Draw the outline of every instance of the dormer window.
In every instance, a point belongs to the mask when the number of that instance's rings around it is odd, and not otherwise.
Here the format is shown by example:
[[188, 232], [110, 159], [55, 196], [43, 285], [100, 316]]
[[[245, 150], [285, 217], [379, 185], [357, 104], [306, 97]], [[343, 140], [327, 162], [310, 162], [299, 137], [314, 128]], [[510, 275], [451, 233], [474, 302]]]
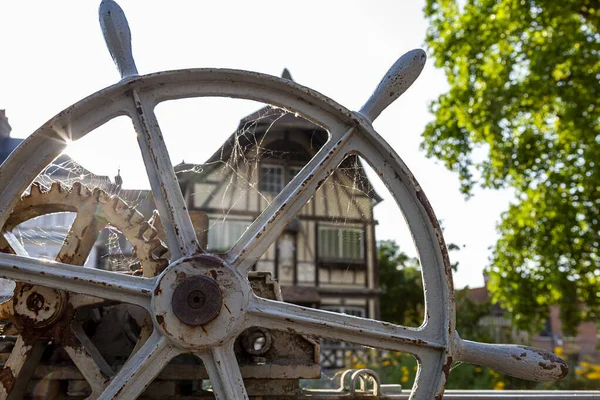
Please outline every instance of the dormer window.
[[266, 193], [270, 193], [277, 194], [283, 189], [284, 183], [284, 167], [280, 165], [262, 165], [260, 171], [260, 191]]
[[318, 239], [319, 243], [318, 252], [319, 259], [329, 261], [335, 261], [364, 262], [364, 233], [362, 229], [358, 228], [353, 228], [333, 226], [319, 226], [318, 235]]
[[260, 182], [259, 187], [261, 192], [275, 195], [282, 191], [283, 187], [292, 180], [294, 176], [298, 174], [302, 168], [301, 166], [288, 166], [273, 164], [263, 164], [260, 169]]

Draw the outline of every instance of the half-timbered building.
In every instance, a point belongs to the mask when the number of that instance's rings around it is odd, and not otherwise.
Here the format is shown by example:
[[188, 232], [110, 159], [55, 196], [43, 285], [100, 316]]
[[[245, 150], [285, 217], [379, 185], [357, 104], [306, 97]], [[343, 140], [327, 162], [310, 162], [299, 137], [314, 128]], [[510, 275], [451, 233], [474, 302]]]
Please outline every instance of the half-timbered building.
[[[378, 291], [379, 286], [376, 262], [375, 222], [372, 209], [381, 199], [376, 193], [368, 179], [361, 161], [357, 156], [349, 156], [319, 189], [277, 240], [258, 261], [252, 269], [269, 272], [281, 283], [284, 301], [377, 319], [379, 312]], [[175, 167], [179, 181], [190, 211], [204, 211], [208, 217], [207, 246], [209, 251], [226, 252], [283, 188], [302, 168], [328, 139], [328, 133], [320, 127], [293, 114], [277, 108], [265, 107], [241, 120], [238, 129], [205, 164], [199, 165], [183, 163]]]

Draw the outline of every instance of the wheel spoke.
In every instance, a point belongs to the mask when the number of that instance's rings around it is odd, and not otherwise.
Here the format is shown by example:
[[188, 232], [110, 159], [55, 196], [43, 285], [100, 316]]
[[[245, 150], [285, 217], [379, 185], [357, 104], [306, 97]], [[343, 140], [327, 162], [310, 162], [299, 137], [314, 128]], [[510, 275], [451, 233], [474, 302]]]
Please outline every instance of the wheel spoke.
[[[86, 261], [102, 229], [106, 224], [99, 221], [95, 216], [92, 210], [82, 207], [77, 214], [76, 218], [72, 224], [60, 250], [56, 258], [58, 262], [82, 266]], [[69, 300], [72, 306], [76, 309], [88, 306], [100, 306], [108, 302], [104, 299], [95, 297], [84, 294], [72, 293]]]
[[194, 228], [188, 213], [186, 204], [177, 179], [156, 117], [150, 101], [144, 101], [141, 95], [133, 89], [133, 96], [135, 111], [132, 116], [143, 158], [157, 207], [167, 238], [168, 247], [171, 253], [171, 261], [187, 256], [202, 252], [198, 243]]
[[112, 300], [107, 300], [102, 298], [76, 293], [69, 293], [69, 303], [74, 309], [78, 309], [86, 307], [92, 308], [97, 307], [102, 307], [114, 305], [117, 303]]
[[100, 223], [91, 211], [84, 208], [78, 212], [76, 217], [70, 228], [56, 259], [59, 262], [77, 265], [83, 265], [89, 255], [104, 224]]
[[148, 386], [172, 358], [182, 353], [181, 350], [171, 345], [166, 337], [162, 336], [157, 330], [152, 335], [140, 349], [140, 350], [131, 357], [112, 380], [109, 385], [98, 399], [133, 399], [139, 397]]
[[96, 297], [139, 305], [149, 310], [152, 290], [155, 282], [155, 278], [144, 278], [107, 271], [42, 260], [8, 254], [0, 254], [0, 277], [77, 293], [86, 294]]
[[447, 358], [445, 351], [436, 351], [432, 349], [424, 349], [417, 356], [418, 368], [413, 389], [409, 400], [429, 400], [435, 398], [441, 398], [444, 390], [448, 375], [450, 371], [452, 359], [451, 357]]
[[92, 390], [92, 397], [98, 396], [104, 389], [114, 373], [83, 330], [81, 326], [78, 322], [72, 322], [71, 327], [76, 339], [78, 345], [65, 345], [64, 348], [76, 366], [89, 384]]
[[19, 240], [14, 234], [13, 232], [3, 232], [4, 239], [10, 248], [6, 249], [8, 253], [12, 253], [23, 256], [28, 256], [27, 252]]
[[209, 376], [215, 396], [216, 400], [244, 399], [248, 399], [240, 370], [233, 348], [233, 341], [218, 347], [212, 348], [206, 352], [197, 354], [198, 357], [202, 359]]
[[377, 348], [418, 354], [422, 347], [441, 349], [445, 348], [444, 343], [432, 336], [426, 328], [411, 328], [373, 320], [316, 309], [298, 306], [293, 304], [264, 299], [253, 295], [248, 311], [249, 318], [247, 322], [247, 326], [260, 326], [302, 334], [343, 341]]
[[152, 318], [148, 315], [146, 315], [139, 334], [138, 339], [132, 352], [132, 355], [136, 353], [144, 344], [149, 338], [153, 332], [154, 327], [153, 326]]
[[283, 231], [285, 227], [298, 213], [306, 204], [323, 183], [346, 156], [347, 142], [354, 130], [349, 128], [337, 141], [329, 140], [302, 170], [294, 177], [244, 233], [235, 245], [225, 256], [226, 261], [237, 268], [242, 272], [247, 272], [251, 267]]
[[45, 349], [46, 344], [42, 342], [26, 343], [20, 335], [19, 335], [14, 347], [8, 359], [0, 372], [0, 398], [11, 400], [23, 399], [28, 384], [32, 377]]

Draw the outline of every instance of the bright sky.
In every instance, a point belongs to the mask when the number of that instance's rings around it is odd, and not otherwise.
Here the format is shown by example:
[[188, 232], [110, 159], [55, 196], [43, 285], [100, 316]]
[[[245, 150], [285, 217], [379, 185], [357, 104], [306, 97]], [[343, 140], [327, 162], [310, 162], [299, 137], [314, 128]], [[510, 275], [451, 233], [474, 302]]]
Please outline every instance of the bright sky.
[[[205, 2], [174, 0], [168, 2], [120, 0], [132, 30], [134, 56], [140, 73], [195, 67], [217, 67], [243, 69], [278, 75], [287, 66], [295, 81], [320, 92], [351, 109], [357, 110], [363, 105], [389, 67], [406, 51], [423, 46], [426, 26], [422, 11], [424, 1], [304, 1], [293, 4], [276, 1]], [[97, 18], [98, 1], [86, 0], [39, 1], [21, 0], [1, 3], [0, 8], [0, 109], [6, 109], [15, 137], [26, 137], [52, 116], [78, 100], [119, 80], [119, 75], [105, 46]], [[431, 119], [427, 105], [448, 87], [443, 72], [434, 69], [430, 60], [417, 82], [376, 120], [374, 126], [399, 154], [417, 177], [445, 228], [446, 241], [466, 246], [459, 253], [451, 253], [451, 260], [461, 262], [455, 278], [456, 287], [483, 285], [482, 272], [496, 238], [495, 227], [501, 212], [508, 207], [509, 193], [477, 191], [473, 199], [466, 201], [460, 193], [457, 176], [428, 158], [419, 150], [420, 136], [426, 123]], [[172, 102], [158, 106], [157, 112], [174, 165], [181, 161], [201, 163], [236, 129], [239, 119], [259, 108], [259, 104], [241, 100], [203, 99]], [[140, 188], [146, 186], [139, 150], [129, 120], [114, 120], [89, 135], [72, 148], [71, 154], [88, 169], [98, 174], [114, 176], [119, 166], [127, 188]], [[401, 218], [385, 188], [380, 185], [376, 189], [386, 200], [376, 207], [378, 239], [396, 239], [405, 251], [415, 254], [407, 232], [398, 229], [398, 222], [391, 215]]]

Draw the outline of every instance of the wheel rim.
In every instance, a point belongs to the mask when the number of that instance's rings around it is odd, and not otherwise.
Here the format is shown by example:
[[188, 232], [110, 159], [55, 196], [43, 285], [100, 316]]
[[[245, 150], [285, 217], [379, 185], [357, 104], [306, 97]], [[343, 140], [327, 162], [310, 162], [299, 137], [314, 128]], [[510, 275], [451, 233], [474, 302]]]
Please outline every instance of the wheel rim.
[[[0, 254], [0, 276], [31, 284], [133, 304], [145, 308], [152, 316], [153, 331], [143, 345], [130, 358], [102, 393], [101, 398], [134, 398], [141, 394], [163, 367], [177, 354], [192, 352], [202, 359], [211, 379], [216, 397], [222, 399], [243, 399], [247, 396], [233, 349], [233, 340], [246, 327], [267, 327], [415, 354], [419, 365], [411, 399], [440, 399], [453, 360], [488, 365], [508, 374], [530, 380], [553, 380], [564, 376], [569, 368], [560, 358], [540, 350], [519, 346], [489, 345], [462, 340], [454, 330], [455, 321], [454, 298], [451, 269], [441, 230], [431, 207], [419, 184], [399, 157], [373, 129], [371, 122], [417, 79], [427, 58], [421, 49], [404, 54], [390, 69], [359, 113], [351, 112], [323, 95], [288, 80], [246, 71], [211, 69], [182, 70], [139, 76], [131, 51], [131, 35], [123, 12], [113, 0], [103, 0], [100, 6], [100, 20], [109, 50], [123, 78], [121, 82], [94, 94], [61, 112], [23, 142], [0, 169], [0, 226], [4, 226], [19, 197], [43, 169], [65, 149], [67, 140], [76, 140], [117, 116], [128, 116], [133, 123], [170, 252], [170, 265], [158, 277], [138, 277], [33, 259], [22, 255]], [[341, 162], [349, 155], [361, 155], [380, 176], [404, 214], [420, 257], [425, 295], [425, 321], [419, 328], [411, 328], [263, 299], [253, 294], [247, 279], [248, 269], [265, 251]], [[156, 105], [166, 100], [205, 96], [229, 97], [261, 101], [296, 113], [329, 131], [329, 139], [303, 169], [293, 178], [243, 234], [234, 247], [221, 257], [207, 254], [199, 245], [154, 112]], [[210, 293], [219, 302], [205, 315], [197, 310]], [[229, 324], [216, 325], [226, 311], [230, 314]]]
[[[266, 75], [233, 70], [198, 69], [164, 72], [130, 79], [96, 93], [60, 113], [34, 133], [3, 166], [0, 184], [5, 189], [0, 194], [0, 210], [10, 210], [14, 202], [11, 196], [24, 190], [52, 159], [60, 154], [67, 143], [60, 141], [61, 132], [69, 132], [71, 140], [77, 140], [96, 127], [117, 116], [126, 115], [133, 119], [138, 131], [144, 122], [136, 119], [142, 105], [144, 117], [149, 116], [160, 136], [160, 132], [152, 110], [160, 102], [177, 98], [215, 96], [223, 96], [256, 100], [282, 107], [299, 114], [327, 130], [330, 135], [329, 140], [307, 165], [250, 227], [224, 258], [231, 268], [244, 273], [319, 187], [319, 182], [325, 179], [347, 155], [356, 154], [362, 156], [380, 175], [404, 213], [413, 234], [423, 267], [427, 319], [419, 329], [399, 327], [397, 332], [409, 332], [398, 336], [398, 346], [373, 337], [364, 340], [347, 331], [347, 341], [416, 353], [419, 368], [413, 394], [414, 398], [431, 398], [442, 390], [445, 382], [445, 366], [451, 362], [449, 345], [452, 341], [454, 329], [453, 293], [448, 261], [438, 224], [426, 198], [410, 172], [389, 146], [381, 139], [362, 115], [349, 111], [323, 95], [290, 81]], [[294, 316], [305, 310], [249, 296], [250, 302], [246, 319], [252, 326], [259, 326], [266, 313], [270, 323], [278, 323], [282, 310]], [[182, 346], [175, 346], [156, 331], [133, 359], [138, 367], [148, 363], [152, 354], [159, 354], [156, 364], [182, 352]], [[230, 366], [221, 372], [210, 366], [214, 360], [227, 359], [232, 353], [231, 344], [227, 343], [214, 351], [203, 353], [202, 358], [222, 384], [215, 385], [216, 391], [228, 392], [226, 380], [239, 380], [239, 370]], [[358, 326], [367, 326], [378, 335], [393, 333], [392, 325], [375, 326], [372, 320], [355, 319], [351, 322]], [[316, 332], [301, 329], [300, 325], [313, 323], [322, 317], [320, 310], [312, 322], [299, 317], [296, 328], [299, 333], [311, 334]], [[204, 252], [193, 247], [180, 251], [179, 256], [190, 256]], [[109, 388], [126, 385], [129, 380], [117, 376]], [[140, 385], [130, 385], [125, 393], [139, 393]], [[149, 308], [149, 297], [142, 301], [137, 294], [135, 302]], [[45, 161], [23, 165], [25, 154], [28, 160], [39, 158]], [[159, 372], [150, 367], [143, 375], [149, 376]], [[422, 341], [419, 346], [409, 347], [410, 340]], [[155, 287], [153, 280], [139, 287]], [[125, 376], [128, 370], [126, 365], [118, 375]], [[243, 390], [236, 392], [235, 396], [245, 396]], [[257, 239], [258, 232], [264, 232], [261, 239]], [[8, 171], [21, 171], [16, 176]], [[165, 151], [163, 159], [169, 158]], [[351, 317], [337, 317], [347, 320]]]

